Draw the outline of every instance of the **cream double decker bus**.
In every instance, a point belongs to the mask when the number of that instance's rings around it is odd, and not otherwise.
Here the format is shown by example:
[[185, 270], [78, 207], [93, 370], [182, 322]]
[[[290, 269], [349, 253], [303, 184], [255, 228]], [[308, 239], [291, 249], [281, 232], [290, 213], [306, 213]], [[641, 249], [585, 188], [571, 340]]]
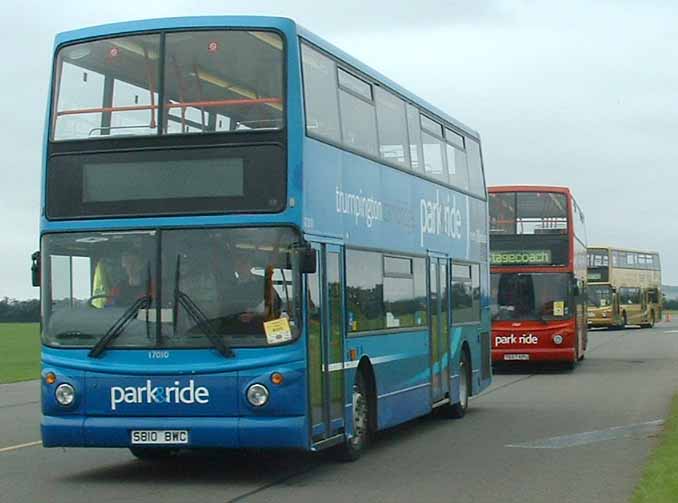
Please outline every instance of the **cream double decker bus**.
[[661, 290], [661, 265], [658, 252], [623, 249], [604, 246], [588, 247], [588, 268], [587, 272], [588, 286], [588, 323], [590, 327], [622, 328], [627, 325], [638, 325], [649, 329], [662, 317]]

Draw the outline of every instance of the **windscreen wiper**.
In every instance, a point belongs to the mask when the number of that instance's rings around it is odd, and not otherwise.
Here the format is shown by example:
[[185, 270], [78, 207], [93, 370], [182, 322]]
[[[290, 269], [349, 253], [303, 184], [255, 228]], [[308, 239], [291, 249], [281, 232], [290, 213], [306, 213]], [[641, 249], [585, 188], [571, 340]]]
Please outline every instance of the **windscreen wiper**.
[[174, 317], [173, 321], [174, 329], [176, 333], [178, 306], [183, 307], [196, 324], [196, 326], [200, 329], [217, 351], [225, 357], [231, 357], [235, 356], [231, 349], [216, 332], [212, 326], [208, 318], [195, 302], [185, 293], [181, 291], [179, 287], [180, 269], [180, 254], [177, 255], [175, 274], [174, 305]]
[[121, 335], [127, 325], [137, 314], [140, 309], [146, 309], [146, 325], [147, 337], [149, 332], [149, 327], [148, 310], [152, 302], [150, 271], [150, 264], [148, 270], [147, 277], [146, 294], [138, 299], [123, 312], [121, 316], [117, 319], [104, 335], [90, 351], [87, 355], [92, 358], [98, 358], [105, 350], [109, 343]]
[[120, 335], [121, 335], [127, 325], [137, 314], [140, 309], [149, 309], [151, 302], [151, 295], [145, 295], [134, 302], [115, 322], [108, 330], [106, 333], [89, 352], [88, 356], [92, 358], [96, 358], [100, 356], [108, 345], [111, 342]]

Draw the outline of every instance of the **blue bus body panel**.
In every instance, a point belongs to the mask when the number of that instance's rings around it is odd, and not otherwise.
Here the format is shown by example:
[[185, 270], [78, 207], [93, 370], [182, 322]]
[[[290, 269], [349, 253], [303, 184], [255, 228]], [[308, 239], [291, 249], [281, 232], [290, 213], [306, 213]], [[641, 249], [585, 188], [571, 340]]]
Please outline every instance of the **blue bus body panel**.
[[449, 257], [464, 260], [485, 261], [487, 253], [485, 202], [348, 152], [311, 138], [304, 138], [304, 205], [303, 212], [305, 232], [337, 238], [349, 245], [399, 251], [412, 254], [425, 254], [429, 251], [445, 252]]
[[[168, 351], [169, 357], [165, 363], [148, 361], [149, 350], [109, 350], [100, 361], [89, 359], [84, 350], [43, 350], [43, 376], [50, 372], [57, 376], [57, 381], [51, 385], [42, 380], [42, 431], [45, 445], [96, 446], [129, 446], [131, 429], [189, 429], [190, 447], [258, 447], [267, 446], [308, 448], [306, 400], [299, 400], [298, 396], [305, 396], [307, 387], [304, 342], [300, 341], [287, 347], [238, 351], [236, 358], [226, 360], [211, 350], [192, 350]], [[245, 400], [246, 388], [255, 383], [265, 384], [270, 391], [270, 400], [264, 407], [255, 408]], [[77, 400], [65, 409], [56, 402], [54, 394], [56, 387], [66, 381], [75, 388]], [[269, 378], [273, 372], [281, 372], [286, 377], [281, 385], [273, 385]]]
[[[378, 420], [377, 424], [380, 429], [389, 427], [428, 413], [431, 408], [429, 335], [427, 331], [415, 330], [382, 335], [363, 335], [349, 337], [346, 342], [347, 350], [355, 350], [358, 358], [353, 362], [347, 362], [347, 367], [354, 367], [363, 358], [368, 358], [375, 376], [376, 386]], [[347, 374], [347, 397], [349, 397], [354, 377]]]

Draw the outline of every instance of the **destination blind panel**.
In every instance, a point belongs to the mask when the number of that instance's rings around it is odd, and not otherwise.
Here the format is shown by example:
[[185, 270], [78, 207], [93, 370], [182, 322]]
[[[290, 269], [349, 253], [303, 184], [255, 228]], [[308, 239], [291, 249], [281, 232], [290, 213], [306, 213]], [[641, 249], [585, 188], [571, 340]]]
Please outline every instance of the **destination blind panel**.
[[52, 155], [48, 162], [47, 217], [53, 219], [123, 216], [145, 216], [183, 214], [204, 214], [242, 212], [278, 212], [284, 208], [286, 190], [284, 149], [276, 145], [249, 145], [245, 147], [208, 147], [97, 153]]

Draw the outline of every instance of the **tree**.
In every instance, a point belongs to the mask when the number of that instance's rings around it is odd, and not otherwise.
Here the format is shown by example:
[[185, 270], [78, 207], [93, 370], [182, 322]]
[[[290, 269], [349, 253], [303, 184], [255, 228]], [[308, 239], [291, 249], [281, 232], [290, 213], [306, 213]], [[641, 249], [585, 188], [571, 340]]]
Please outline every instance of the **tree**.
[[0, 302], [0, 322], [40, 322], [40, 302], [38, 299], [18, 300], [5, 297]]

